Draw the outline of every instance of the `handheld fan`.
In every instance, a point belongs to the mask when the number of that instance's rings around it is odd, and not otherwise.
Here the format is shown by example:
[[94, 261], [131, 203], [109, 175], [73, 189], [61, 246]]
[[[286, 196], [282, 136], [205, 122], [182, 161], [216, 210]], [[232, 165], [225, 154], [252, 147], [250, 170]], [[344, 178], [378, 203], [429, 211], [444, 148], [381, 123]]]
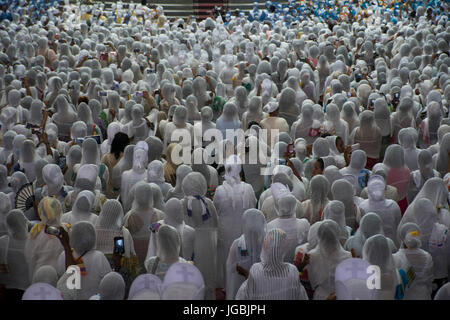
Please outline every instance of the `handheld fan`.
[[35, 196], [33, 184], [32, 183], [29, 183], [25, 184], [20, 188], [16, 194], [15, 201], [15, 208], [18, 209], [22, 210], [22, 212], [26, 212], [28, 209], [32, 208], [35, 200]]

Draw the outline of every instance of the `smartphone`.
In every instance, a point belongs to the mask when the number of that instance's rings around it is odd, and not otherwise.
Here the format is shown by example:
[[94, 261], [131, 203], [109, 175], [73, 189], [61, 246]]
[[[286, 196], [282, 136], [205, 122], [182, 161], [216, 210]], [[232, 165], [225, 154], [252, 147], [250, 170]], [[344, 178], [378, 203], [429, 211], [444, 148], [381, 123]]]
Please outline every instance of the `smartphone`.
[[76, 143], [81, 145], [85, 139], [86, 138], [76, 138], [75, 141]]
[[360, 149], [360, 143], [356, 143], [356, 144], [351, 145], [351, 150], [354, 151]]
[[107, 92], [105, 91], [101, 91], [100, 90], [99, 95], [102, 96], [106, 97], [107, 96]]
[[45, 229], [45, 233], [56, 236], [59, 236], [60, 234], [60, 229], [57, 227], [46, 225]]
[[124, 238], [122, 237], [115, 237], [114, 240], [114, 253], [123, 254], [125, 252], [124, 243]]
[[136, 96], [143, 97], [144, 96], [143, 92], [139, 91], [137, 93], [136, 91]]
[[59, 156], [58, 164], [61, 169], [63, 169], [66, 165], [66, 158], [65, 156], [61, 156], [60, 158]]
[[97, 143], [97, 144], [101, 144], [101, 140], [100, 135], [91, 135], [93, 136], [88, 136], [83, 139], [91, 138], [95, 139]]

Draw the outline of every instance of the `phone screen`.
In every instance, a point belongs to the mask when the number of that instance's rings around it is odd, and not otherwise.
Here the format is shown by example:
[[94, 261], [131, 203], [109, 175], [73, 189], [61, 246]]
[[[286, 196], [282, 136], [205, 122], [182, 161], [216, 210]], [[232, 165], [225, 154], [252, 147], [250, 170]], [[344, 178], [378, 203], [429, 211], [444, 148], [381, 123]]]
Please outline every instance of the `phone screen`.
[[92, 138], [96, 140], [97, 144], [101, 144], [101, 140], [100, 135], [92, 135], [94, 136], [89, 136], [85, 138]]
[[125, 252], [124, 245], [124, 241], [123, 237], [115, 237], [114, 240], [114, 252], [117, 253], [123, 253]]
[[61, 156], [59, 159], [59, 166], [62, 170], [66, 165], [66, 158], [65, 156]]
[[46, 225], [45, 229], [45, 233], [52, 235], [58, 236], [60, 233], [60, 232], [59, 228], [52, 226]]

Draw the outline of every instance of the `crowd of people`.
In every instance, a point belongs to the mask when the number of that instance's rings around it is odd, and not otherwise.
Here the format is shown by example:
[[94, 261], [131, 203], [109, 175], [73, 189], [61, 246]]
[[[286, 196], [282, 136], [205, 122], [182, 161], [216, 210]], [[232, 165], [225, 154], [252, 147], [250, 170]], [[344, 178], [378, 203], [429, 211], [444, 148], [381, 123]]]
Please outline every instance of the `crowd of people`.
[[49, 300], [169, 300], [173, 299], [282, 300], [411, 300], [450, 299], [450, 193], [450, 73], [448, 4], [437, 1], [291, 1], [285, 6], [270, 2], [249, 12], [221, 13], [217, 10], [205, 20], [166, 18], [163, 8], [117, 3], [106, 9], [105, 4], [75, 5], [65, 1], [1, 1], [0, 49], [0, 299]]

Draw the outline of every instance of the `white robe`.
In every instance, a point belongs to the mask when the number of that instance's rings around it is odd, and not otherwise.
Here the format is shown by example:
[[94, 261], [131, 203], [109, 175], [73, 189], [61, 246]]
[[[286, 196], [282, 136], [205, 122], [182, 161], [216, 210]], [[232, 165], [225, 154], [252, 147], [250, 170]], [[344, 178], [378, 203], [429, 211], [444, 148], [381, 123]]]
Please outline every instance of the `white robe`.
[[300, 219], [293, 217], [289, 218], [278, 218], [272, 221], [267, 224], [267, 230], [278, 228], [284, 231], [287, 235], [287, 245], [285, 251], [284, 261], [291, 263], [294, 261], [295, 255], [294, 257], [296, 247], [306, 242], [310, 226], [308, 221], [304, 218]]
[[[256, 207], [256, 198], [253, 189], [250, 184], [241, 182], [243, 192], [239, 194], [229, 192], [224, 185], [219, 186], [216, 190], [214, 198], [214, 204], [216, 208], [219, 219], [218, 240], [218, 277], [219, 285], [225, 286], [225, 264], [231, 245], [235, 239], [239, 237], [243, 232], [242, 228], [243, 224], [242, 217], [245, 210]], [[238, 186], [232, 186], [233, 190]]]

